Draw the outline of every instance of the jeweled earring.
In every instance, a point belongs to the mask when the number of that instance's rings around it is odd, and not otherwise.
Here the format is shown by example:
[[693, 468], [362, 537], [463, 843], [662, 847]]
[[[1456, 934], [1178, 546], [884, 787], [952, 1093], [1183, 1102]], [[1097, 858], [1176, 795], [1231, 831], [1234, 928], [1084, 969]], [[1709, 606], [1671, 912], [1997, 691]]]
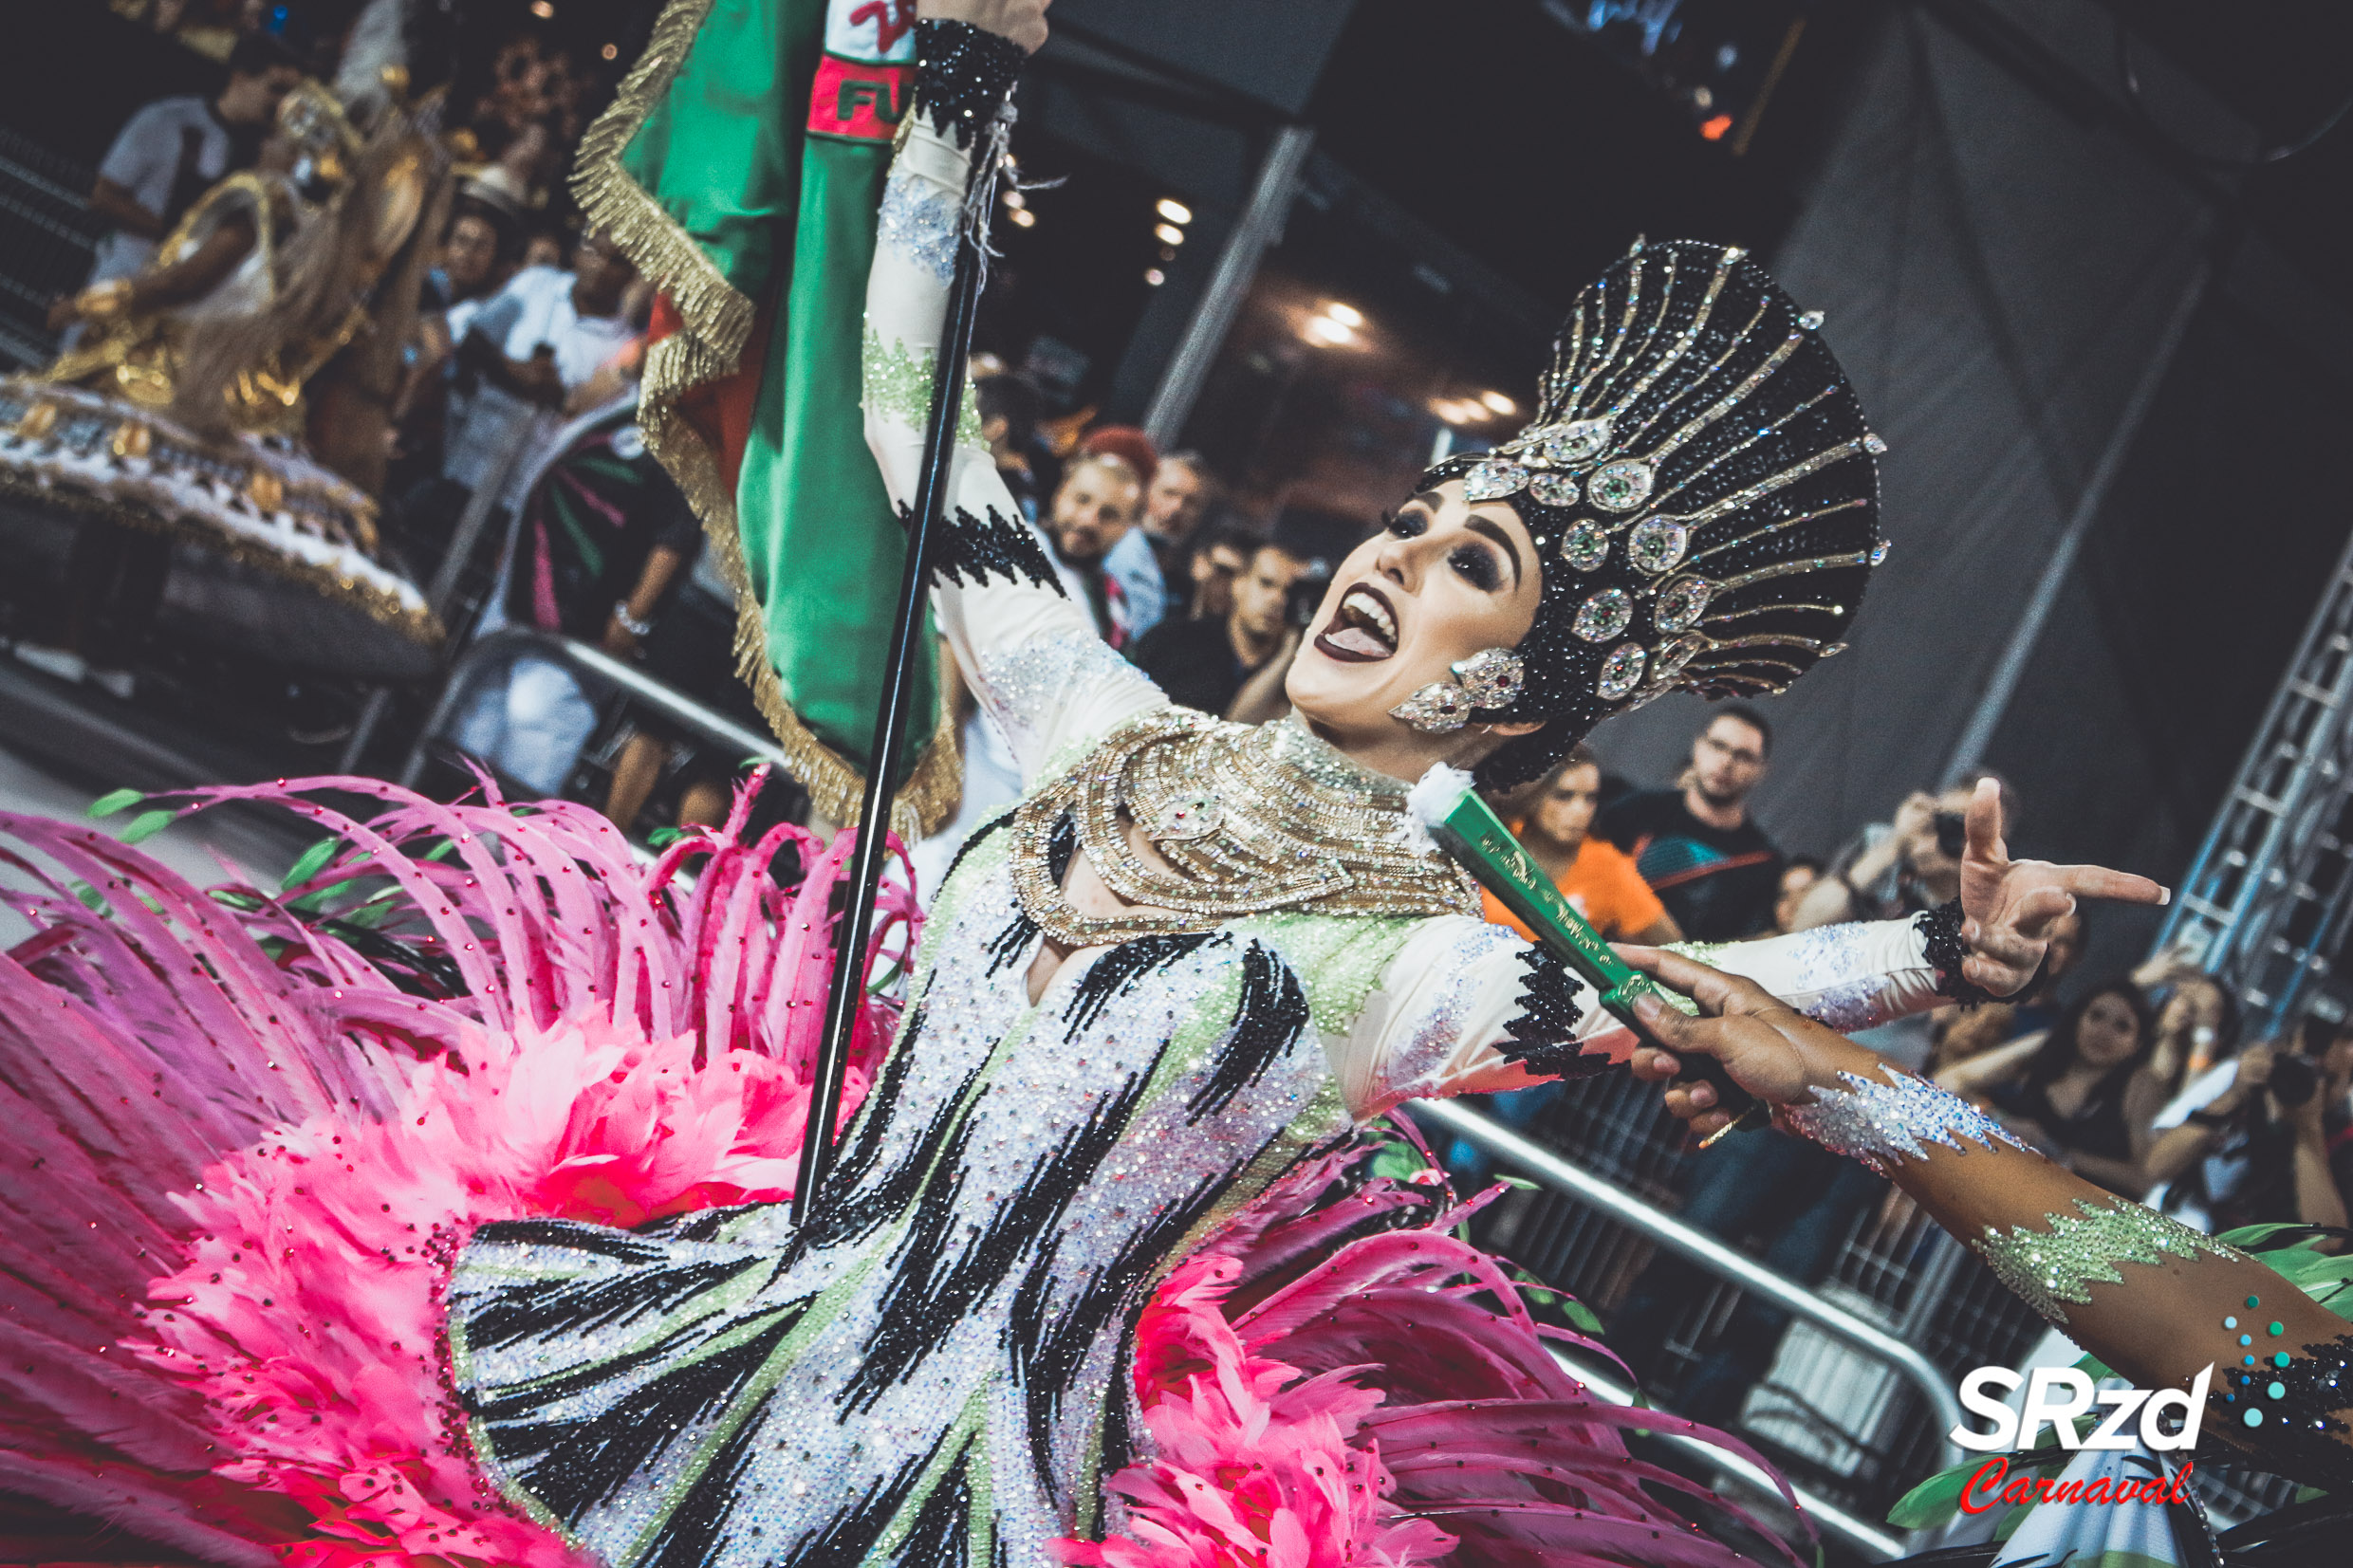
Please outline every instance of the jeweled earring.
[[1426, 733], [1447, 734], [1464, 728], [1477, 709], [1495, 710], [1510, 706], [1523, 691], [1525, 664], [1519, 655], [1506, 648], [1490, 648], [1450, 666], [1457, 683], [1431, 682], [1390, 710], [1390, 715]]

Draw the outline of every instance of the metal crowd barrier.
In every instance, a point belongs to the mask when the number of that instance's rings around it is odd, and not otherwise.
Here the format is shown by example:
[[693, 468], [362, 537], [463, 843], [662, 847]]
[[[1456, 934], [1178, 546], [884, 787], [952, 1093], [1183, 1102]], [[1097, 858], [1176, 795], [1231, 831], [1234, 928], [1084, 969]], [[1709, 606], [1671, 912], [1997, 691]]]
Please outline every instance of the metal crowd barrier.
[[555, 662], [602, 688], [621, 692], [634, 702], [714, 745], [750, 759], [767, 761], [788, 772], [787, 759], [770, 737], [753, 732], [689, 698], [637, 668], [587, 644], [536, 628], [509, 625], [473, 640], [454, 660], [432, 710], [407, 756], [399, 779], [404, 787], [416, 787], [431, 759], [431, 749], [482, 682], [522, 654], [529, 653]]
[[[1409, 1108], [1416, 1120], [1464, 1139], [1496, 1160], [1611, 1225], [1691, 1262], [1708, 1273], [1787, 1312], [1824, 1338], [1875, 1364], [1916, 1390], [1936, 1433], [1935, 1455], [1920, 1472], [1958, 1462], [1964, 1455], [1947, 1435], [1964, 1421], [1951, 1374], [1908, 1340], [1840, 1304], [1828, 1295], [1775, 1273], [1733, 1247], [1459, 1101], [1414, 1101]], [[1876, 1560], [1899, 1556], [1909, 1549], [1900, 1537], [1862, 1518], [1846, 1499], [1834, 1498], [1817, 1487], [1792, 1483], [1815, 1523]], [[1732, 1465], [1720, 1450], [1691, 1439], [1692, 1451], [1736, 1474], [1752, 1467]], [[1581, 1365], [1575, 1372], [1605, 1395], [1630, 1401], [1631, 1391], [1618, 1390]], [[1539, 1277], [1584, 1296], [1556, 1274], [1538, 1267]], [[1753, 1485], [1769, 1486], [1760, 1475], [1749, 1478]]]
[[13, 133], [0, 129], [0, 366], [36, 367], [47, 363], [57, 350], [57, 338], [46, 329], [46, 317], [52, 299], [80, 289], [88, 273], [96, 242], [106, 227], [87, 211], [87, 196], [95, 178], [94, 172]]

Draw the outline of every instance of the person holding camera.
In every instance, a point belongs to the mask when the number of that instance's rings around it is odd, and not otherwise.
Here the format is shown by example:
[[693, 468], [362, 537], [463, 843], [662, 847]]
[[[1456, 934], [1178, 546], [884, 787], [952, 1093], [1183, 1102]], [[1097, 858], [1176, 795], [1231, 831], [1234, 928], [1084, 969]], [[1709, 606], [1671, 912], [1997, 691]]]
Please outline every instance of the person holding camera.
[[[1800, 901], [1793, 926], [1804, 929], [1847, 921], [1899, 917], [1938, 906], [1956, 895], [1965, 839], [1965, 815], [1978, 779], [1994, 775], [1975, 771], [1938, 793], [1914, 792], [1899, 806], [1890, 823], [1870, 823], [1834, 860], [1829, 874], [1816, 881]], [[1996, 777], [2003, 789], [2005, 821], [2014, 821], [2015, 805], [2007, 784]]]
[[2211, 1233], [2259, 1223], [2300, 1223], [2337, 1227], [2347, 1225], [2346, 1192], [2353, 1190], [2353, 1110], [2346, 1101], [2353, 1083], [2353, 1024], [2307, 1020], [2301, 1051], [2270, 1042], [2256, 1044], [2209, 1070], [2159, 1114], [2145, 1168], [2159, 1187], [2149, 1198], [2154, 1206]]
[[1140, 640], [1131, 657], [1176, 703], [1215, 715], [1246, 718], [1251, 716], [1231, 711], [1252, 677], [1272, 669], [1276, 690], [1299, 644], [1301, 619], [1289, 614], [1294, 586], [1310, 577], [1312, 563], [1278, 543], [1257, 543], [1233, 585], [1232, 608], [1221, 620], [1165, 620]]

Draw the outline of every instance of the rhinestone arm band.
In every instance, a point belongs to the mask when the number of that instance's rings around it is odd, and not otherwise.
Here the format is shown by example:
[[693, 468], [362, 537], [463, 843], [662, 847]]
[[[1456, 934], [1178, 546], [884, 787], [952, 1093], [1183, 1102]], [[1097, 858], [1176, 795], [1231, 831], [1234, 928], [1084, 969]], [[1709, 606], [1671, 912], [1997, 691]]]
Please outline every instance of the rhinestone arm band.
[[1009, 39], [963, 22], [925, 20], [917, 23], [918, 69], [915, 92], [916, 107], [942, 136], [953, 136], [959, 148], [971, 148], [976, 131], [990, 122], [1004, 107], [1026, 57], [1020, 47]]
[[1964, 1153], [1972, 1142], [1989, 1152], [2001, 1145], [2029, 1153], [2031, 1150], [1994, 1120], [1948, 1092], [1881, 1063], [1878, 1079], [1845, 1071], [1838, 1076], [1846, 1088], [1816, 1087], [1811, 1105], [1783, 1107], [1779, 1118], [1786, 1127], [1833, 1152], [1852, 1156], [1881, 1175], [1888, 1174], [1898, 1155], [1924, 1161], [1929, 1143]]
[[2167, 1255], [2187, 1260], [2202, 1255], [2242, 1260], [2245, 1255], [2161, 1213], [2118, 1197], [2103, 1203], [2078, 1198], [2074, 1214], [2046, 1213], [2047, 1230], [1990, 1227], [1973, 1245], [1999, 1280], [2049, 1322], [2063, 1327], [2068, 1321], [2065, 1304], [2090, 1302], [2092, 1283], [2123, 1283], [2117, 1263], [2156, 1265]]
[[1960, 900], [1956, 898], [1915, 917], [1922, 937], [1926, 957], [1937, 973], [1937, 993], [1966, 1006], [1998, 999], [1964, 978], [1963, 965], [1968, 950], [1960, 935], [1964, 915]]

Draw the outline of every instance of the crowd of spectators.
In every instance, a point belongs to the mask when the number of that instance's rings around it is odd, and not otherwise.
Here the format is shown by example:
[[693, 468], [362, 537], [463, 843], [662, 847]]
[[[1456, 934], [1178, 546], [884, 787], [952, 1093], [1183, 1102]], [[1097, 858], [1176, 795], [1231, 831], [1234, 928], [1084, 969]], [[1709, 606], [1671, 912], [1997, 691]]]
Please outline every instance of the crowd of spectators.
[[[756, 729], [757, 712], [732, 666], [735, 606], [678, 494], [628, 425], [652, 293], [615, 245], [583, 228], [563, 189], [582, 132], [619, 70], [528, 26], [481, 43], [450, 82], [451, 143], [463, 174], [437, 246], [399, 389], [385, 505], [386, 536], [420, 581], [435, 581], [462, 518], [502, 543], [472, 634], [523, 622], [595, 642]], [[2108, 1188], [2214, 1225], [2255, 1218], [2343, 1223], [2353, 1180], [2353, 1029], [2314, 1023], [2290, 1038], [2243, 1043], [2230, 991], [2175, 953], [2118, 976], [2079, 973], [2085, 939], [2079, 915], [2057, 933], [2043, 970], [2021, 996], [1871, 1030], [1867, 1042], [1975, 1101], [2048, 1153]], [[1182, 704], [1256, 723], [1284, 711], [1281, 683], [1328, 571], [1324, 537], [1238, 511], [1201, 453], [1160, 451], [1139, 428], [1057, 416], [1037, 381], [977, 355], [974, 397], [991, 457], [1074, 602], [1086, 606], [1099, 633]], [[1752, 802], [1772, 770], [1773, 727], [1754, 707], [1711, 707], [1677, 776], [1639, 788], [1582, 747], [1547, 778], [1497, 803], [1539, 864], [1606, 937], [1635, 942], [1717, 941], [1925, 911], [1956, 896], [1974, 775], [1915, 793], [1823, 857], [1785, 854], [1756, 819]], [[331, 39], [254, 14], [220, 43], [227, 74], [216, 93], [161, 99], [131, 116], [100, 166], [89, 207], [105, 224], [90, 281], [132, 275], [206, 188], [256, 158], [280, 99], [305, 73], [332, 75]], [[1692, 1190], [1686, 1214], [1732, 1235], [1761, 1211], [1789, 1216], [1776, 1258], [1805, 1275], [1877, 1191], [1806, 1163], [1778, 1134], [1739, 1139], [1709, 1162], [1724, 1190]], [[524, 659], [462, 719], [468, 743], [518, 783], [559, 789], [599, 716], [571, 676]], [[724, 767], [684, 735], [647, 723], [616, 739], [608, 810], [637, 826], [657, 798], [667, 820], [707, 820], [724, 807]], [[967, 801], [940, 839], [949, 846], [1018, 786], [1005, 752], [948, 661], [948, 688], [963, 731]], [[584, 509], [576, 517], [532, 489], [553, 474]], [[185, 26], [185, 8], [156, 5], [155, 26]]]
[[[2244, 1043], [2230, 987], [2175, 950], [2123, 973], [2084, 973], [2087, 933], [2081, 911], [2058, 924], [2042, 969], [2020, 995], [1888, 1024], [1857, 1037], [1980, 1106], [2018, 1136], [2087, 1179], [2214, 1232], [2260, 1222], [2344, 1227], [2353, 1198], [2353, 1024], [2328, 997], [2288, 1038]], [[1786, 855], [1753, 817], [1752, 798], [1771, 769], [1772, 727], [1757, 710], [1725, 703], [1709, 709], [1677, 777], [1651, 790], [1613, 778], [1584, 747], [1536, 784], [1495, 803], [1534, 860], [1596, 929], [1614, 941], [1730, 940], [1919, 913], [1959, 895], [1970, 803], [1986, 773], [1969, 772], [1939, 790], [1915, 792], [1824, 858]], [[1725, 1140], [1677, 1168], [1681, 1219], [1753, 1251], [1769, 1268], [1804, 1283], [1824, 1282], [1850, 1242], [1904, 1202], [1869, 1170], [1769, 1128]], [[1731, 1422], [1771, 1365], [1788, 1315], [1748, 1296], [1692, 1340], [1688, 1308], [1708, 1299], [1709, 1275], [1662, 1253], [1624, 1285], [1609, 1316], [1611, 1347], [1641, 1376], [1676, 1385], [1675, 1408], [1700, 1420]], [[1482, 1109], [1543, 1140], [1564, 1087], [1552, 1084], [1490, 1098]], [[1462, 1190], [1484, 1187], [1492, 1168], [1466, 1140], [1455, 1140], [1446, 1161]], [[2006, 825], [2019, 816], [2011, 790], [1999, 779]], [[1671, 1356], [1690, 1360], [1680, 1376], [1667, 1375]], [[1489, 918], [1517, 925], [1490, 899]], [[1559, 1152], [1577, 1159], [1573, 1134]]]

